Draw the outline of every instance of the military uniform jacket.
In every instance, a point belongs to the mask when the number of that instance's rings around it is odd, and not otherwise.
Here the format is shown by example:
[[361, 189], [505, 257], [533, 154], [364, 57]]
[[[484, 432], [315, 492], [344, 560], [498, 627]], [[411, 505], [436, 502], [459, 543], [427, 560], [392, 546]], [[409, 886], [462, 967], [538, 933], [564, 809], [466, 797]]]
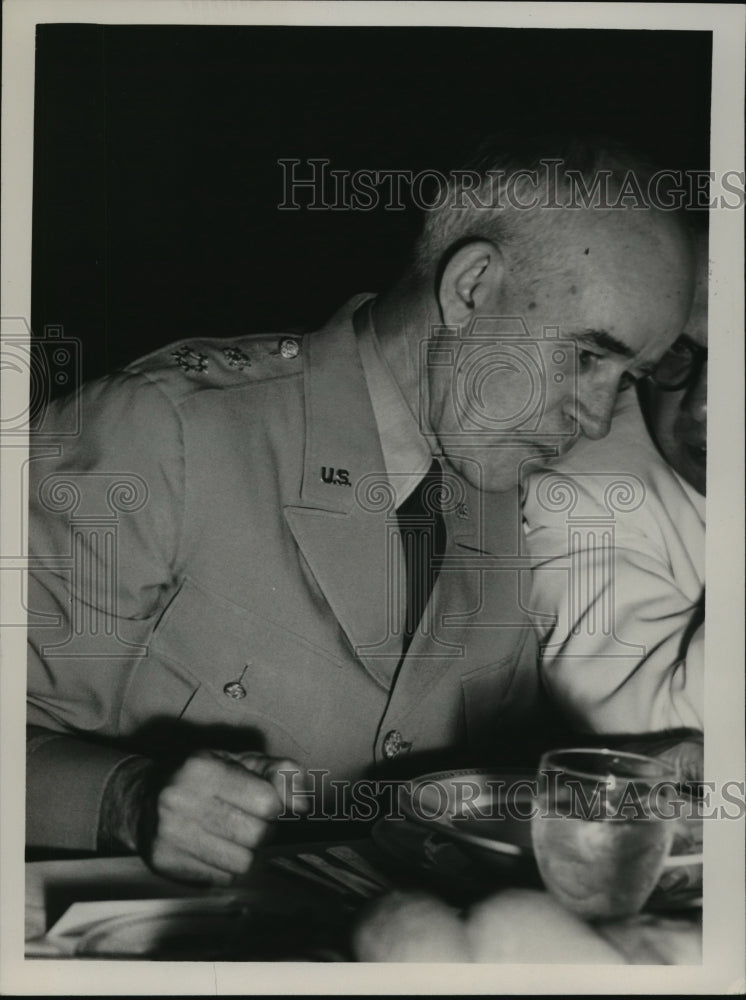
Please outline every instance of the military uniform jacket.
[[55, 404], [45, 423], [46, 436], [31, 447], [29, 549], [38, 568], [29, 580], [27, 843], [94, 848], [102, 791], [115, 766], [132, 753], [162, 756], [201, 746], [260, 750], [327, 771], [334, 780], [384, 775], [396, 757], [417, 774], [442, 752], [455, 764], [458, 748], [489, 764], [496, 740], [531, 711], [536, 692], [536, 644], [520, 605], [517, 564], [521, 527], [518, 493], [481, 494], [460, 480], [445, 514], [449, 547], [421, 627], [401, 664], [403, 600], [401, 545], [373, 411], [351, 323], [358, 297], [318, 332], [301, 337], [264, 336], [182, 342], [163, 349]]

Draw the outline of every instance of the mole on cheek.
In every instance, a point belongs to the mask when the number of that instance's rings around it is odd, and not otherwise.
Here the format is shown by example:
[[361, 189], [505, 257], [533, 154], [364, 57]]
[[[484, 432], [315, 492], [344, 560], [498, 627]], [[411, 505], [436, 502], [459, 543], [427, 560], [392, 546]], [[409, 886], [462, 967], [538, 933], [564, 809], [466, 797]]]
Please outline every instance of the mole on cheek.
[[577, 292], [577, 288], [575, 284], [571, 285], [569, 290], [571, 295], [575, 295]]
[[536, 307], [536, 302], [531, 300], [528, 304], [528, 309], [533, 311]]
[[584, 255], [588, 255], [589, 253], [589, 248], [586, 248], [584, 251]]

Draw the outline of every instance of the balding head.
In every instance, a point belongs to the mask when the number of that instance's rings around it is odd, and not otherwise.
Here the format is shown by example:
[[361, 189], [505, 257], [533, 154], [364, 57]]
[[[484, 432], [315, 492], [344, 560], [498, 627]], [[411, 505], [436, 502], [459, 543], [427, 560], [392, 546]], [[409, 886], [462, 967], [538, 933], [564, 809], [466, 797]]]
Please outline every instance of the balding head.
[[[387, 340], [393, 369], [412, 380], [403, 387], [415, 412], [428, 414], [428, 427], [446, 458], [474, 485], [491, 490], [508, 490], [518, 482], [520, 465], [569, 450], [580, 436], [602, 438], [608, 431], [618, 392], [635, 379], [648, 373], [681, 330], [688, 314], [693, 288], [693, 252], [679, 214], [639, 203], [652, 169], [615, 149], [576, 144], [563, 159], [555, 155], [553, 166], [535, 176], [525, 173], [542, 159], [511, 156], [475, 174], [454, 174], [451, 195], [444, 206], [429, 213], [408, 276], [396, 293], [381, 297], [375, 319]], [[434, 363], [419, 367], [422, 343], [431, 344]], [[628, 198], [630, 171], [635, 171], [634, 197]], [[437, 342], [445, 333], [451, 338], [444, 352]]]
[[562, 206], [576, 212], [586, 208], [619, 211], [669, 206], [666, 190], [654, 165], [618, 142], [607, 138], [587, 139], [572, 137], [535, 137], [507, 134], [486, 140], [471, 158], [450, 173], [447, 195], [439, 198], [436, 208], [428, 209], [412, 258], [412, 274], [428, 281], [442, 267], [444, 259], [455, 246], [478, 237], [494, 242], [518, 267], [533, 263], [538, 255], [546, 262], [556, 224], [561, 221]]

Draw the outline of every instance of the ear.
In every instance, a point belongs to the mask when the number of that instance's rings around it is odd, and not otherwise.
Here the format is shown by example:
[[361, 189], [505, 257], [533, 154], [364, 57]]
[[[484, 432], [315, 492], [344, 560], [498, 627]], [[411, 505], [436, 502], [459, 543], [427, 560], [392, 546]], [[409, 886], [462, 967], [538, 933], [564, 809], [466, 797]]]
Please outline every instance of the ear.
[[445, 326], [467, 327], [476, 315], [490, 311], [498, 306], [505, 276], [505, 268], [502, 253], [496, 245], [485, 239], [475, 239], [460, 245], [453, 252], [444, 267], [438, 289], [439, 303]]

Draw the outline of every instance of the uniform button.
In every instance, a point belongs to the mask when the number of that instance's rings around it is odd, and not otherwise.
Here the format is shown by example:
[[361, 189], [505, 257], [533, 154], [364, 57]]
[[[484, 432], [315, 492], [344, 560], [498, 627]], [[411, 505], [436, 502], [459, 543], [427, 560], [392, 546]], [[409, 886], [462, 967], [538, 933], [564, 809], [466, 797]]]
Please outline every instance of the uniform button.
[[243, 699], [246, 695], [246, 691], [242, 684], [237, 681], [226, 683], [223, 690], [226, 697], [236, 700]]
[[389, 760], [398, 757], [401, 752], [409, 750], [413, 744], [404, 740], [401, 734], [398, 730], [392, 730], [386, 734], [383, 741], [382, 748], [383, 756]]
[[283, 338], [280, 342], [280, 346], [279, 348], [281, 356], [286, 359], [293, 359], [300, 353], [300, 346], [298, 341], [293, 338]]

